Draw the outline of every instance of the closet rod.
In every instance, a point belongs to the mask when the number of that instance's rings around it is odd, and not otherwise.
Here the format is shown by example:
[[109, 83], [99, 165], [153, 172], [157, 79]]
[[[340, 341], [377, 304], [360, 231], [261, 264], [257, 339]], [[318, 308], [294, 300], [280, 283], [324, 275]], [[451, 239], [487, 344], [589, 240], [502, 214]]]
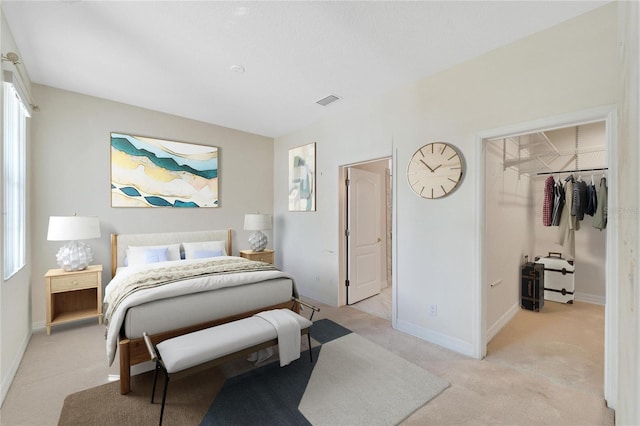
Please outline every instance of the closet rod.
[[580, 169], [573, 170], [569, 170], [550, 172], [540, 172], [536, 174], [537, 176], [544, 175], [558, 174], [573, 173], [578, 173], [594, 171], [606, 171], [609, 169], [606, 167], [602, 168]]

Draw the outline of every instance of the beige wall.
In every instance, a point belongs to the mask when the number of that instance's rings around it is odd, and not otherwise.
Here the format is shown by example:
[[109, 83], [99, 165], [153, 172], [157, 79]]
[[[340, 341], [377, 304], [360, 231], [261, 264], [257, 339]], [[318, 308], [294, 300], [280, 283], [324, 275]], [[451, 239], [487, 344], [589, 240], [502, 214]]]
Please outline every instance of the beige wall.
[[[503, 140], [487, 142], [485, 157], [485, 263], [487, 298], [487, 339], [490, 340], [520, 308], [520, 267], [526, 254], [532, 262], [534, 253], [533, 208], [531, 189], [531, 179], [525, 175], [519, 176], [517, 170], [510, 168], [503, 170]], [[508, 158], [517, 158], [518, 148], [515, 143], [508, 141], [504, 145]]]
[[[55, 255], [62, 243], [46, 241], [49, 215], [97, 215], [100, 220], [102, 238], [87, 241], [94, 251], [94, 262], [104, 265], [103, 284], [110, 280], [109, 234], [114, 233], [180, 231], [234, 228], [233, 245], [235, 255], [241, 249], [248, 249], [248, 233], [243, 230], [244, 213], [258, 212], [271, 213], [273, 200], [273, 139], [234, 130], [40, 85], [34, 85], [34, 96], [41, 110], [34, 115], [31, 153], [31, 195], [33, 208], [31, 212], [33, 255], [32, 299], [34, 328], [42, 327], [45, 319], [45, 299], [43, 277], [47, 270], [56, 267]], [[110, 204], [110, 135], [112, 131], [198, 144], [217, 146], [219, 150], [219, 193], [220, 207], [201, 209], [143, 208], [112, 208]]]

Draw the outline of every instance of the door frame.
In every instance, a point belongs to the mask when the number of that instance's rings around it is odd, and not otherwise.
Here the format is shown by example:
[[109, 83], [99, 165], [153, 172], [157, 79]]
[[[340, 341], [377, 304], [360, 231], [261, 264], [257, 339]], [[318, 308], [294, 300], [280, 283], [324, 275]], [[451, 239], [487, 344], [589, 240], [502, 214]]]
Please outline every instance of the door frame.
[[[472, 344], [473, 356], [479, 359], [486, 357], [487, 347], [487, 310], [488, 282], [486, 274], [486, 257], [485, 210], [486, 206], [485, 193], [486, 188], [485, 173], [486, 140], [502, 138], [603, 121], [605, 125], [608, 175], [608, 184], [615, 189], [608, 192], [608, 202], [610, 211], [618, 206], [617, 190], [618, 186], [617, 153], [617, 108], [611, 105], [541, 119], [480, 132], [476, 136], [476, 163], [475, 180], [477, 185], [476, 192], [476, 252], [474, 269], [478, 279], [472, 290], [472, 323]], [[615, 409], [617, 398], [618, 368], [617, 354], [618, 340], [618, 319], [616, 314], [618, 307], [618, 252], [618, 221], [609, 217], [606, 241], [605, 326], [604, 367], [604, 397], [608, 407]]]

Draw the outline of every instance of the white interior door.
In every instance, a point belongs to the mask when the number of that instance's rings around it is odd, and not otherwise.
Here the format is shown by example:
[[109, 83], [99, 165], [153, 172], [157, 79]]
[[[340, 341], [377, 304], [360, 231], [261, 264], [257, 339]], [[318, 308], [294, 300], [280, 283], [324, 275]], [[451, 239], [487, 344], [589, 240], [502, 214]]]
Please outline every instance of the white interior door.
[[350, 167], [347, 171], [348, 180], [347, 197], [347, 243], [348, 247], [347, 276], [349, 283], [347, 290], [347, 303], [352, 304], [380, 293], [383, 284], [380, 264], [382, 252], [381, 223], [381, 176], [378, 174]]

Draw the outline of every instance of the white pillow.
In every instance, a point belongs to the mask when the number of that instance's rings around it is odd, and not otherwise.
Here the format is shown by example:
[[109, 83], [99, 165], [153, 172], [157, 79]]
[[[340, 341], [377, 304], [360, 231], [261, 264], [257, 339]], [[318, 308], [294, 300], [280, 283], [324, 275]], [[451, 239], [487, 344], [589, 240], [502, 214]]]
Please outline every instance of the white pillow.
[[204, 241], [202, 242], [195, 242], [181, 243], [184, 249], [185, 259], [194, 259], [201, 258], [201, 252], [215, 252], [219, 251], [221, 256], [226, 256], [226, 241]]
[[220, 249], [217, 249], [213, 250], [195, 250], [193, 254], [193, 258], [198, 259], [205, 258], [209, 258], [222, 256], [222, 250]]
[[175, 260], [180, 260], [180, 244], [170, 244], [172, 245], [152, 246], [129, 246], [127, 249], [127, 253], [126, 264], [129, 266], [139, 265], [168, 260], [170, 261]]

